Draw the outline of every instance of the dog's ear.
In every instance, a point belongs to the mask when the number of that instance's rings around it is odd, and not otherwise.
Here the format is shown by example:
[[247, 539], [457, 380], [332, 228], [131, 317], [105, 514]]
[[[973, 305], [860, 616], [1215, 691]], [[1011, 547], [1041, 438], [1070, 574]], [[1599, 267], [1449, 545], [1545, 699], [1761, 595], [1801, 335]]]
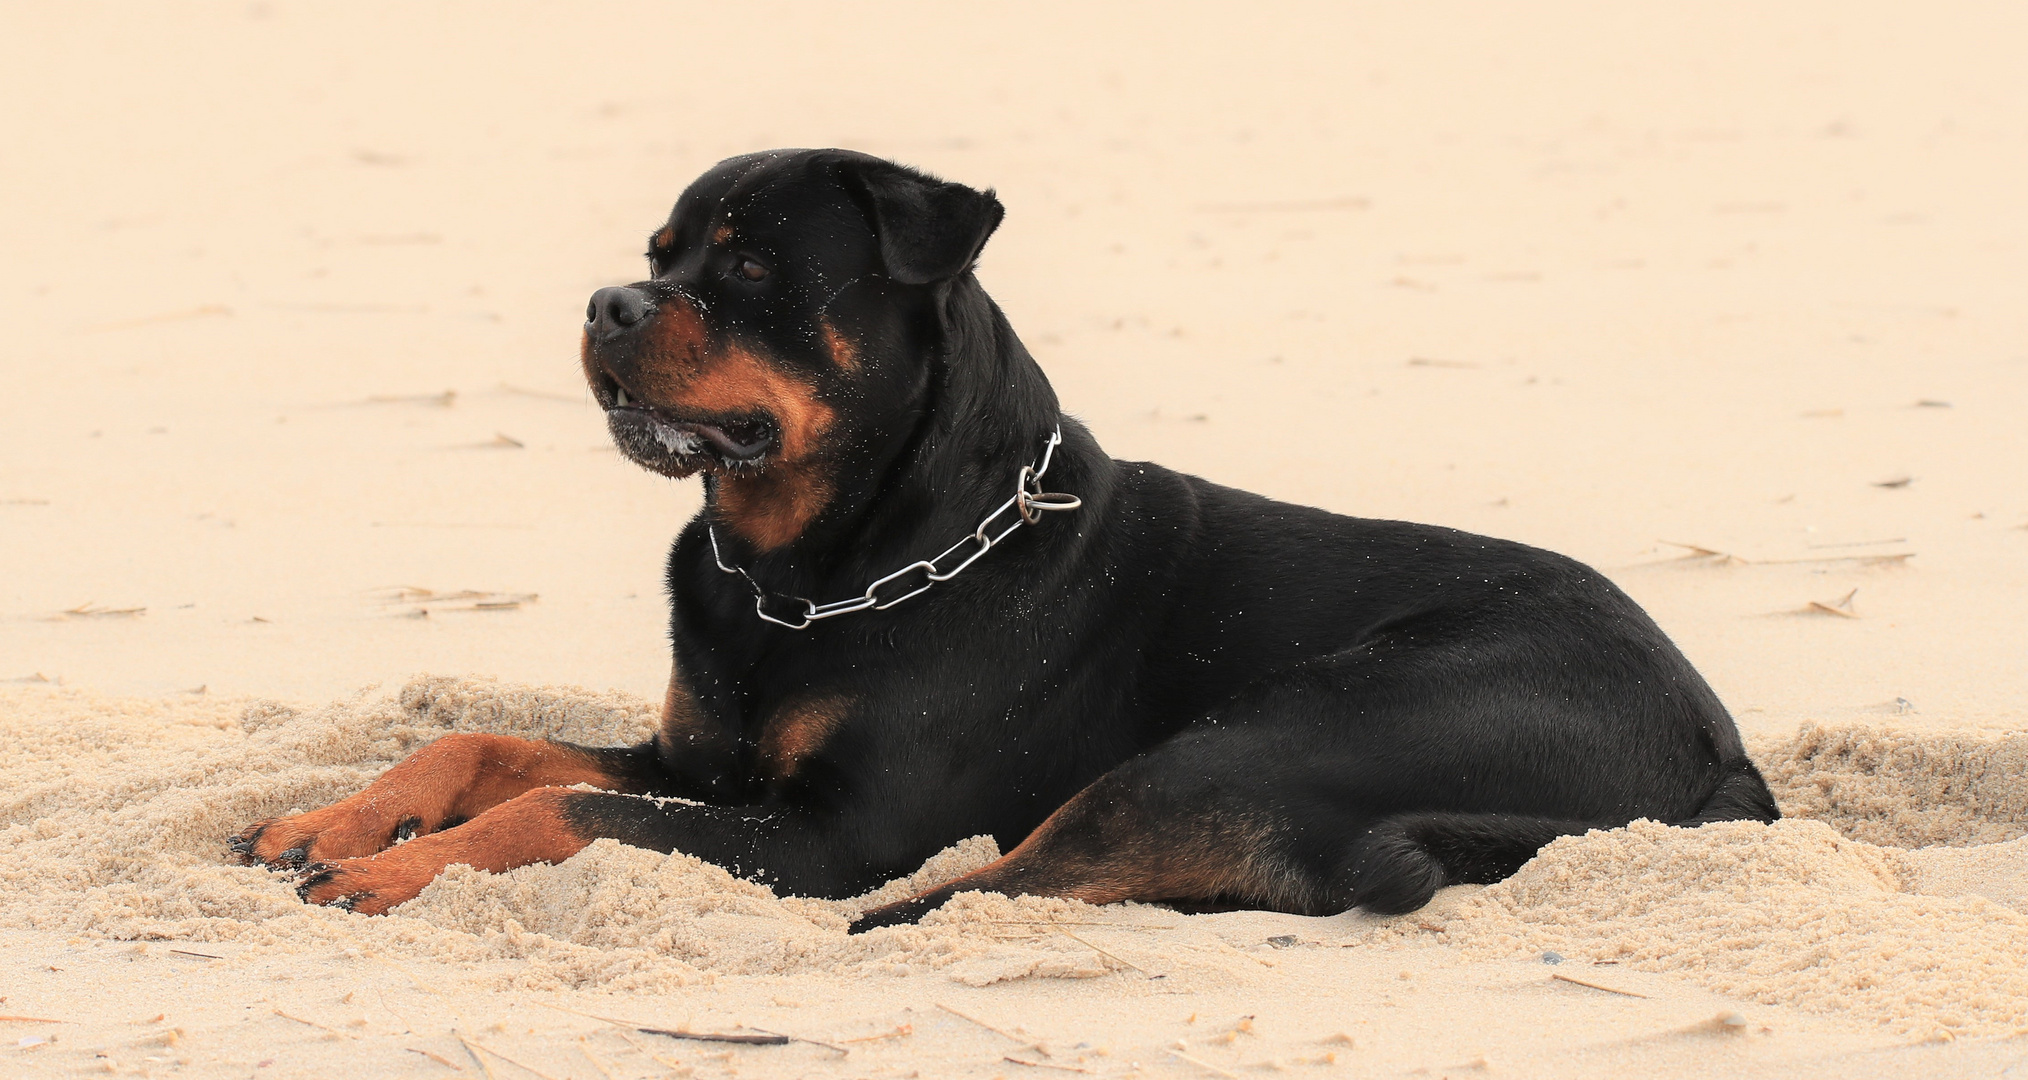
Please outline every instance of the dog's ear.
[[899, 283], [917, 285], [955, 278], [970, 269], [977, 255], [1004, 216], [1004, 209], [991, 190], [981, 192], [961, 184], [944, 181], [881, 159], [856, 156], [843, 162], [842, 177], [874, 225], [888, 276]]

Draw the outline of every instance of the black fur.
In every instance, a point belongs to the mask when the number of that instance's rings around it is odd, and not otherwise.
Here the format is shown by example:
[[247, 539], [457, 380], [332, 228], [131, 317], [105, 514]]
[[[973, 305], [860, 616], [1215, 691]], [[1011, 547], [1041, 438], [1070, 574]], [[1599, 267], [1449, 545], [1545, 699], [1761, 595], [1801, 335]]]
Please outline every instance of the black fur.
[[[709, 505], [677, 538], [667, 568], [678, 684], [657, 742], [634, 751], [635, 767], [658, 772], [653, 788], [705, 806], [585, 794], [572, 805], [574, 828], [660, 850], [681, 849], [795, 893], [845, 897], [910, 870], [954, 840], [989, 832], [1015, 857], [961, 884], [1111, 899], [1226, 901], [1301, 911], [1412, 911], [1444, 883], [1498, 880], [1555, 836], [1644, 818], [1685, 823], [1779, 816], [1723, 705], [1650, 617], [1602, 575], [1565, 557], [1508, 541], [1285, 504], [1146, 463], [1113, 460], [1058, 403], [1047, 379], [970, 270], [1003, 211], [992, 196], [846, 151], [782, 151], [726, 161], [686, 191], [651, 254], [656, 277], [629, 287], [648, 309], [695, 301], [715, 336], [763, 353], [836, 416], [823, 450], [830, 497], [791, 541], [771, 548], [740, 538], [722, 487], [781, 464], [704, 463]], [[715, 524], [722, 554], [776, 596], [832, 601], [959, 540], [1003, 499], [1058, 425], [1064, 437], [1044, 486], [1082, 497], [1083, 508], [1020, 530], [958, 577], [889, 610], [859, 612], [793, 631], [758, 620], [749, 586], [716, 565], [706, 529]], [[586, 369], [601, 400], [669, 359], [644, 350], [655, 315], [635, 326], [590, 326]], [[841, 718], [789, 776], [770, 774], [760, 752], [774, 726], [813, 698], [836, 703]], [[856, 343], [856, 368], [840, 368], [821, 347], [826, 324]], [[862, 925], [913, 919], [953, 889], [872, 914]], [[757, 284], [733, 274], [747, 252], [773, 269]], [[772, 598], [768, 610], [789, 616], [799, 604]], [[643, 460], [675, 475], [692, 466]]]

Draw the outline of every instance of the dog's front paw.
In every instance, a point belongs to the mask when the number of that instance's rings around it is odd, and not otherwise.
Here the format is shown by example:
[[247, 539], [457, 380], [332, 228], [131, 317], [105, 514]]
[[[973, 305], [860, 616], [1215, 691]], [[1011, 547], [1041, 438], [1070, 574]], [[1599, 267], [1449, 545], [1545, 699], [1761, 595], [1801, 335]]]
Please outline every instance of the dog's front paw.
[[253, 824], [227, 840], [230, 852], [243, 863], [293, 871], [310, 864], [372, 855], [426, 831], [420, 818], [408, 817], [396, 820], [370, 806], [356, 805], [353, 799], [318, 810]]
[[299, 869], [310, 861], [310, 850], [318, 835], [314, 825], [304, 820], [310, 815], [297, 815], [292, 817], [262, 821], [248, 827], [228, 840], [228, 848], [243, 864], [262, 866], [274, 869]]
[[379, 915], [415, 897], [443, 867], [403, 865], [414, 860], [392, 858], [398, 853], [388, 852], [377, 856], [316, 863], [304, 868], [297, 889], [298, 896], [307, 903], [336, 907], [362, 914]]

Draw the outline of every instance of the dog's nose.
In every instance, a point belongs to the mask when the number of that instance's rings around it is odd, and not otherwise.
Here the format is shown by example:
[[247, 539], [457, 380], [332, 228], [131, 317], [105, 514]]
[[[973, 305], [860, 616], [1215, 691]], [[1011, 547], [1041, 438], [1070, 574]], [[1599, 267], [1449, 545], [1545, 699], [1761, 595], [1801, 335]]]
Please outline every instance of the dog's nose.
[[617, 286], [600, 289], [591, 296], [587, 311], [587, 325], [595, 335], [607, 336], [629, 329], [644, 320], [653, 308], [647, 298], [638, 291], [629, 287]]

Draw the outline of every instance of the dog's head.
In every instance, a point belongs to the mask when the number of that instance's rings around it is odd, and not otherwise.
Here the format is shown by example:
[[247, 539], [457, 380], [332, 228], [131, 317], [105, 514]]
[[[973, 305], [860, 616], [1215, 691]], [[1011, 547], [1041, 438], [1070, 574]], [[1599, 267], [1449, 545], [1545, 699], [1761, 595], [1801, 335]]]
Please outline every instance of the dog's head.
[[762, 550], [794, 541], [838, 491], [839, 470], [908, 427], [925, 402], [940, 299], [951, 283], [966, 274], [1003, 212], [994, 196], [864, 155], [840, 150], [785, 150], [729, 158], [692, 183], [648, 245], [650, 280], [600, 290], [590, 299], [582, 348], [583, 368], [621, 452], [649, 470], [676, 478], [710, 471], [717, 518]]

